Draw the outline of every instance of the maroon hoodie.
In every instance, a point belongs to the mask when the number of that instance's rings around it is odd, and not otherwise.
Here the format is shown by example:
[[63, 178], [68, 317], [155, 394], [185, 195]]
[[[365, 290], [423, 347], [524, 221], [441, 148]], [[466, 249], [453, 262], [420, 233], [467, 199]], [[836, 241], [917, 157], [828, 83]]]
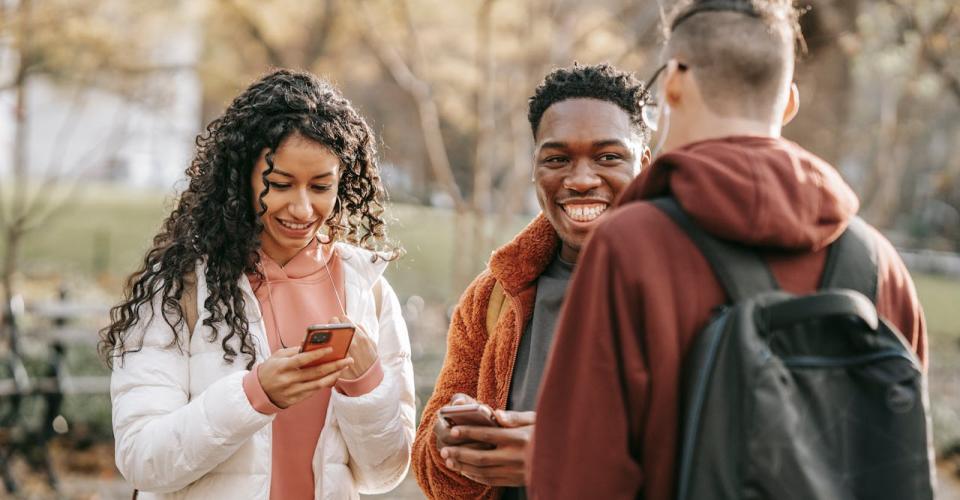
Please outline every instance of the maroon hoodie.
[[[679, 424], [681, 363], [696, 334], [707, 324], [713, 308], [725, 301], [724, 293], [705, 259], [681, 229], [661, 211], [645, 201], [671, 193], [702, 228], [717, 237], [755, 246], [771, 267], [782, 289], [798, 294], [815, 291], [824, 266], [826, 247], [843, 232], [860, 203], [832, 166], [793, 143], [779, 138], [733, 137], [695, 143], [663, 155], [623, 193], [618, 206], [594, 232], [580, 257], [566, 299], [538, 403], [529, 485], [530, 495], [542, 499], [620, 498], [671, 499], [674, 493]], [[885, 238], [874, 231], [878, 250], [878, 311], [900, 329], [925, 364], [926, 336], [922, 313], [912, 281], [897, 253]]]

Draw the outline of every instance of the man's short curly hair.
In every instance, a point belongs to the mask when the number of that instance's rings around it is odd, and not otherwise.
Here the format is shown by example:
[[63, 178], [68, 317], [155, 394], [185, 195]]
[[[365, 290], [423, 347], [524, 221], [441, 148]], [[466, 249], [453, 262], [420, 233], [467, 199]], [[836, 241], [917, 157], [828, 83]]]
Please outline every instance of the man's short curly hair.
[[642, 121], [642, 104], [650, 100], [645, 84], [632, 73], [620, 70], [608, 64], [590, 65], [582, 65], [575, 63], [569, 67], [555, 69], [547, 75], [529, 99], [528, 119], [534, 136], [536, 136], [543, 115], [550, 106], [565, 100], [577, 98], [591, 98], [610, 102], [617, 105], [627, 113], [637, 132], [645, 142], [648, 138], [649, 131]]

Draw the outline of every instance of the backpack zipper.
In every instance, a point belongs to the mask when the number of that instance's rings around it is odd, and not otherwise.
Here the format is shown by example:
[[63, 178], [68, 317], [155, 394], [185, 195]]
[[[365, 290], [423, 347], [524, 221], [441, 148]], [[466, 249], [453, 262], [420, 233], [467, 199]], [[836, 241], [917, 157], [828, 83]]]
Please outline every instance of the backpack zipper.
[[846, 367], [872, 363], [894, 358], [900, 358], [913, 363], [913, 359], [900, 350], [894, 349], [885, 349], [877, 352], [855, 356], [841, 357], [809, 356], [794, 356], [781, 358], [783, 363], [788, 367], [795, 368], [823, 368]]

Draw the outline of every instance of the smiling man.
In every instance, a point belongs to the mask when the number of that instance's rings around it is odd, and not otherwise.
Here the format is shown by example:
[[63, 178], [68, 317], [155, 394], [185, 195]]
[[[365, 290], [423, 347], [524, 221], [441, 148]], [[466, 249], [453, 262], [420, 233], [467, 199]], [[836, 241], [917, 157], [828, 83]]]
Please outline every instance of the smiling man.
[[[688, 384], [703, 360], [711, 359], [713, 374], [697, 381], [721, 379], [730, 392], [699, 393], [718, 403], [704, 419], [729, 424], [730, 443], [705, 440], [687, 455], [690, 473], [716, 487], [712, 494], [678, 498], [712, 499], [751, 498], [912, 498], [893, 492], [880, 496], [862, 493], [863, 479], [906, 470], [902, 463], [921, 463], [910, 446], [883, 431], [906, 422], [877, 413], [872, 422], [862, 422], [846, 407], [831, 408], [832, 399], [820, 399], [821, 412], [802, 412], [798, 399], [832, 390], [825, 385], [839, 380], [812, 369], [807, 378], [797, 378], [780, 352], [793, 342], [810, 351], [794, 360], [817, 360], [796, 369], [813, 368], [817, 362], [871, 382], [870, 390], [882, 394], [886, 383], [865, 373], [884, 373], [878, 365], [857, 365], [840, 355], [819, 346], [815, 337], [798, 338], [813, 331], [780, 325], [777, 337], [766, 337], [763, 351], [733, 359], [729, 354], [759, 347], [734, 329], [724, 327], [713, 359], [694, 346], [721, 307], [742, 302], [722, 285], [731, 275], [749, 290], [777, 289], [788, 294], [807, 295], [823, 287], [832, 271], [827, 261], [840, 237], [854, 220], [860, 202], [833, 166], [780, 135], [799, 109], [799, 91], [793, 83], [800, 14], [792, 0], [688, 0], [675, 3], [675, 11], [666, 21], [668, 38], [659, 75], [657, 108], [644, 110], [647, 118], [659, 116], [659, 134], [665, 151], [624, 193], [584, 246], [557, 329], [538, 404], [529, 486], [532, 498], [549, 500], [610, 499], [677, 500], [683, 441], [706, 427], [682, 426], [692, 405]], [[868, 227], [859, 244], [873, 253], [846, 253], [852, 264], [844, 270], [871, 284], [869, 309], [896, 326], [921, 362], [926, 359], [926, 334], [922, 312], [910, 276], [894, 248], [878, 231]], [[752, 281], [751, 266], [713, 268], [698, 241], [654, 202], [669, 195], [699, 232], [737, 248], [738, 263], [759, 260], [765, 281]], [[761, 410], [772, 401], [784, 401], [784, 417], [799, 439], [784, 443], [763, 419], [777, 417]], [[726, 475], [698, 453], [709, 448], [738, 467], [738, 474]], [[854, 434], [847, 429], [875, 427], [884, 442], [902, 446], [896, 456], [885, 456], [870, 433]], [[827, 323], [812, 306], [792, 307], [794, 317]], [[850, 408], [862, 407], [871, 397], [853, 390], [869, 387], [849, 383]], [[915, 491], [921, 491], [924, 477], [893, 474]], [[837, 329], [833, 346], [878, 343], [840, 336]], [[775, 386], [789, 395], [781, 399], [766, 388]], [[743, 364], [742, 371], [718, 369]], [[774, 330], [756, 329], [758, 337]]]
[[[524, 498], [525, 450], [533, 430], [534, 408], [557, 317], [580, 250], [592, 228], [650, 158], [646, 131], [641, 118], [641, 103], [647, 98], [643, 84], [632, 75], [607, 65], [575, 66], [550, 72], [529, 100], [529, 116], [535, 143], [533, 179], [543, 213], [509, 243], [494, 252], [488, 266], [465, 291], [455, 311], [448, 336], [447, 355], [434, 392], [424, 410], [413, 451], [414, 468], [421, 487], [430, 498], [487, 498], [501, 493], [504, 499]], [[494, 408], [500, 427], [449, 426], [437, 413], [442, 406], [478, 402]]]

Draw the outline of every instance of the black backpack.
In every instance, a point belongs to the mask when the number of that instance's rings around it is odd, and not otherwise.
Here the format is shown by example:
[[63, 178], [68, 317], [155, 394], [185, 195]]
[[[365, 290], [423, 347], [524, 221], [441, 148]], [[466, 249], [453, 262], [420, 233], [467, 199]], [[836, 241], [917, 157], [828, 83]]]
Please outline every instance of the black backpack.
[[751, 249], [714, 238], [695, 225], [672, 197], [653, 201], [682, 228], [702, 252], [729, 297], [696, 339], [683, 363], [682, 430], [678, 469], [678, 500], [736, 499], [817, 500], [933, 499], [933, 474], [925, 380], [918, 360], [896, 328], [878, 316], [875, 305], [877, 284], [876, 254], [866, 224], [857, 217], [829, 250], [819, 292], [799, 297], [780, 291], [767, 265]]

